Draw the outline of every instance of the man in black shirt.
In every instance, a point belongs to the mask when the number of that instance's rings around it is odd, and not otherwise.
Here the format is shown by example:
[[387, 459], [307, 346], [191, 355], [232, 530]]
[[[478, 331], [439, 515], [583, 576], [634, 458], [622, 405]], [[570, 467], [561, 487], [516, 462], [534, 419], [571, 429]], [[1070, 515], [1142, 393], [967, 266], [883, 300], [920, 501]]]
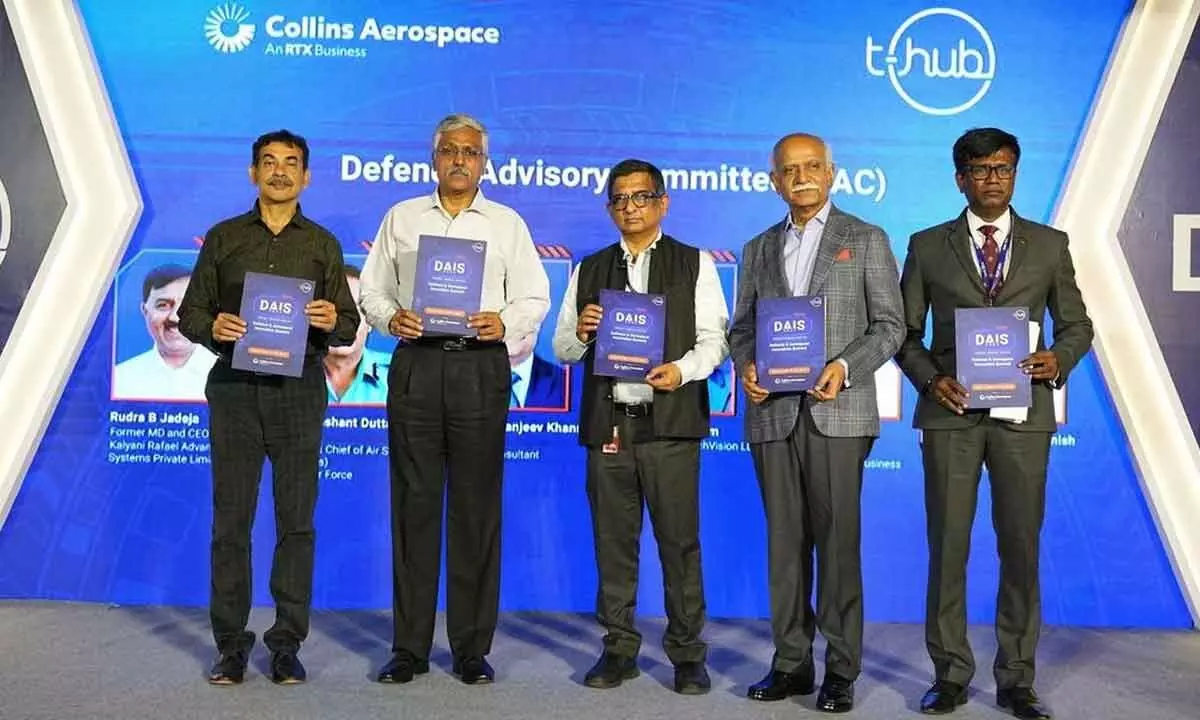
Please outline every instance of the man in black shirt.
[[[270, 586], [276, 605], [276, 622], [263, 638], [271, 653], [271, 679], [278, 684], [302, 683], [307, 675], [296, 654], [308, 631], [315, 533], [313, 527], [322, 425], [328, 399], [321, 359], [329, 346], [353, 344], [360, 318], [345, 278], [341, 246], [331, 233], [302, 215], [297, 198], [310, 181], [307, 143], [300, 137], [283, 130], [261, 136], [254, 144], [250, 176], [260, 193], [252, 211], [217, 224], [207, 234], [179, 312], [179, 328], [184, 336], [211, 349], [219, 358], [209, 374], [205, 392], [208, 401], [213, 484], [212, 574], [210, 616], [220, 657], [208, 677], [211, 684], [226, 685], [241, 683], [255, 636], [246, 630], [251, 601], [250, 535], [265, 457], [271, 460], [277, 534]], [[302, 375], [297, 378], [235, 370], [231, 365], [234, 343], [245, 335], [248, 324], [238, 316], [247, 271], [308, 279], [314, 283], [314, 300], [304, 307], [310, 325]]]

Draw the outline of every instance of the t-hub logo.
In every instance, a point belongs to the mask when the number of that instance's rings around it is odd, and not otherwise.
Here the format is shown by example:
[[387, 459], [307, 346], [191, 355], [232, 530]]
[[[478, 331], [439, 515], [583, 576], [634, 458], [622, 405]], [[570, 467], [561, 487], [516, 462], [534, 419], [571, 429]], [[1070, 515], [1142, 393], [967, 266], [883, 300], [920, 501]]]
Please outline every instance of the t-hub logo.
[[11, 207], [9, 201], [8, 195], [2, 180], [0, 180], [0, 263], [3, 263], [8, 251], [11, 233], [12, 217]]
[[995, 76], [997, 58], [993, 41], [983, 25], [966, 13], [956, 9], [939, 7], [921, 11], [906, 19], [895, 31], [887, 45], [876, 43], [870, 35], [866, 38], [865, 64], [868, 72], [875, 77], [888, 77], [897, 94], [912, 108], [929, 115], [948, 116], [964, 112], [979, 102], [987, 93]]
[[255, 35], [255, 26], [247, 21], [251, 15], [244, 7], [235, 3], [226, 3], [213, 9], [206, 17], [204, 25], [205, 36], [210, 45], [219, 52], [228, 54], [242, 51], [248, 48]]

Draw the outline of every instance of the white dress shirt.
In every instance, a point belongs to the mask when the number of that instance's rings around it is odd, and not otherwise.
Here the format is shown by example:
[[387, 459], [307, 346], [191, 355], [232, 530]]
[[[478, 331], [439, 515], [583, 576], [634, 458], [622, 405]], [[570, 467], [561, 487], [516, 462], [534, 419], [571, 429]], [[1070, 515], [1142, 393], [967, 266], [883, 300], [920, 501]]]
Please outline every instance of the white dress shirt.
[[[695, 313], [696, 341], [694, 347], [673, 363], [680, 371], [683, 383], [705, 381], [727, 356], [729, 351], [726, 335], [728, 310], [713, 260], [707, 252], [699, 251], [699, 269], [695, 291]], [[592, 344], [579, 342], [576, 332], [578, 319], [577, 302], [579, 266], [575, 266], [559, 312], [553, 343], [555, 353], [560, 362], [570, 364], [580, 362]], [[641, 293], [647, 292], [650, 266], [655, 246], [661, 237], [661, 231], [653, 242], [635, 259], [622, 238], [620, 247], [625, 256], [629, 289]], [[654, 389], [644, 382], [620, 380], [614, 382], [614, 402], [632, 404], [653, 402]]]
[[424, 234], [483, 241], [487, 243], [480, 311], [498, 311], [506, 329], [506, 336], [518, 337], [537, 332], [549, 306], [549, 285], [547, 276], [525, 222], [512, 208], [486, 199], [480, 189], [471, 204], [453, 217], [445, 210], [436, 189], [431, 194], [403, 201], [393, 206], [384, 217], [361, 274], [361, 308], [368, 322], [383, 334], [391, 335], [387, 325], [396, 312], [411, 305], [415, 275], [419, 236]]
[[[1004, 245], [1011, 232], [1012, 220], [1011, 209], [1006, 209], [1002, 215], [992, 222], [985, 221], [968, 208], [966, 213], [969, 230], [974, 246], [971, 254], [982, 279], [984, 271], [978, 260], [979, 256], [975, 251], [977, 249], [982, 252], [985, 236], [980, 228], [985, 225], [992, 225], [998, 229], [993, 236], [997, 244], [998, 252]], [[999, 270], [1001, 279], [1006, 279], [1008, 269], [1012, 254], [1011, 242], [1008, 251], [1000, 264]]]
[[115, 367], [112, 385], [112, 395], [114, 399], [125, 399], [197, 401], [205, 401], [205, 388], [209, 372], [217, 357], [205, 347], [197, 345], [183, 366], [176, 367], [166, 364], [156, 347], [122, 362]]

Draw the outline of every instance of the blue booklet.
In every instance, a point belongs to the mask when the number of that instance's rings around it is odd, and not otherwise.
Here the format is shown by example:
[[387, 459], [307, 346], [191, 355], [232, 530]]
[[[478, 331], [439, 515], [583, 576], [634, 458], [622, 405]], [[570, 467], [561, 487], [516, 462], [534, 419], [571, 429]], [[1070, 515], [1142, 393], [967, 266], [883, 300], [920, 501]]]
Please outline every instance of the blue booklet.
[[756, 367], [759, 385], [770, 392], [795, 392], [811, 390], [825, 365], [825, 304], [822, 296], [793, 296], [781, 298], [766, 298], [756, 301]]
[[487, 248], [485, 241], [427, 235], [420, 235], [418, 242], [417, 263], [414, 282], [412, 310], [421, 316], [425, 334], [475, 337], [478, 330], [467, 326], [470, 314], [479, 313]]
[[299, 377], [302, 371], [309, 329], [308, 319], [304, 312], [305, 305], [313, 299], [314, 283], [307, 279], [246, 272], [239, 316], [248, 324], [246, 334], [235, 343], [232, 361], [233, 368], [260, 373]]
[[666, 297], [660, 294], [637, 293], [605, 289], [599, 292], [599, 303], [603, 311], [595, 342], [593, 375], [643, 380], [650, 370], [662, 364], [664, 354]]
[[1032, 399], [1031, 379], [1016, 365], [1030, 353], [1029, 313], [1026, 307], [988, 307], [984, 308], [959, 308], [955, 311], [956, 379], [968, 392], [967, 408], [1015, 408], [1030, 407]]

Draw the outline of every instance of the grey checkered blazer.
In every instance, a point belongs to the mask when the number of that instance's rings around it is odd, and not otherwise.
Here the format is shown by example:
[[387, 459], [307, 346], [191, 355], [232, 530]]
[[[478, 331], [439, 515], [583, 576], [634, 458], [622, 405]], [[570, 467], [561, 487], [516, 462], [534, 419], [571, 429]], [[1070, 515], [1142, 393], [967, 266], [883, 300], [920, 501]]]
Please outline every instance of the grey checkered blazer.
[[[849, 366], [848, 386], [834, 402], [811, 403], [814, 422], [821, 433], [833, 437], [874, 437], [880, 434], [874, 372], [895, 355], [904, 337], [905, 326], [898, 280], [899, 270], [885, 231], [839, 209], [832, 207], [818, 249], [808, 294], [822, 294], [826, 302], [826, 348], [828, 360], [843, 358]], [[785, 297], [791, 295], [782, 263], [785, 224], [782, 220], [745, 244], [741, 256], [736, 310], [729, 335], [731, 351], [739, 376], [743, 367], [755, 360], [756, 302], [759, 298]], [[746, 441], [754, 443], [785, 439], [796, 425], [801, 405], [800, 394], [772, 394], [762, 405], [746, 404]]]

